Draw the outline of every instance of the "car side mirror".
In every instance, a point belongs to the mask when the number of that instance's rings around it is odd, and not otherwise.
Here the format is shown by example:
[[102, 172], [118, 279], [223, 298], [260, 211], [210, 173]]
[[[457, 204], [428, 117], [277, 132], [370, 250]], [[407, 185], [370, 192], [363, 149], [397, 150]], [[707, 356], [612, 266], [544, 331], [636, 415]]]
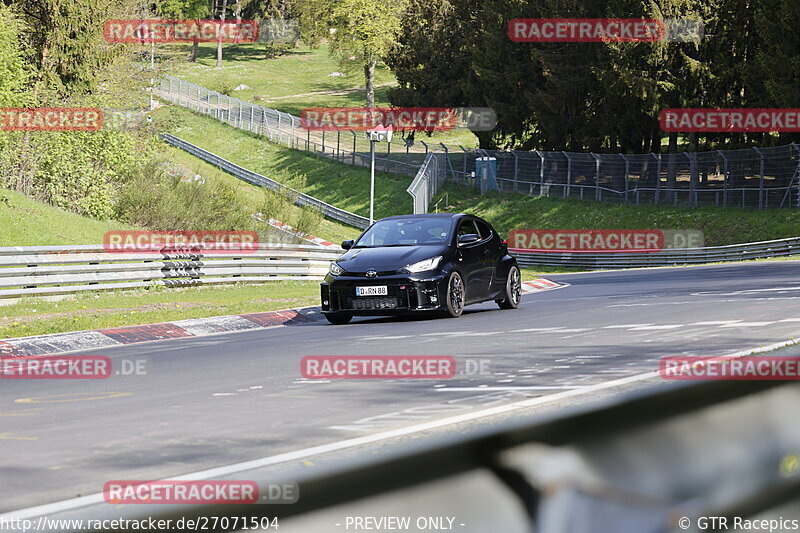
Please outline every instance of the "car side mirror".
[[352, 248], [354, 244], [354, 240], [346, 240], [341, 243], [341, 247], [345, 250], [348, 250]]
[[479, 235], [475, 234], [465, 234], [459, 236], [458, 241], [458, 245], [464, 245], [476, 242], [480, 240]]

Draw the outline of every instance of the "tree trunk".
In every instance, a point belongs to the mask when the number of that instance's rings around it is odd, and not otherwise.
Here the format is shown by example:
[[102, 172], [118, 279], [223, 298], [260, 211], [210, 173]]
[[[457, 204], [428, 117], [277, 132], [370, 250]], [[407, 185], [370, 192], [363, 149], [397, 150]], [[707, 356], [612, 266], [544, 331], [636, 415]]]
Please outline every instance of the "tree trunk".
[[364, 66], [365, 83], [366, 91], [366, 107], [371, 108], [375, 107], [374, 92], [374, 79], [376, 63], [376, 60], [371, 58]]
[[[222, 64], [222, 29], [221, 27], [218, 33], [217, 52], [217, 59], [216, 66], [221, 68]], [[220, 14], [220, 18], [221, 26], [224, 26], [227, 4], [227, 0], [223, 0], [222, 7]]]
[[198, 53], [198, 42], [197, 37], [194, 37], [194, 38], [190, 55], [189, 60], [191, 62], [196, 62]]

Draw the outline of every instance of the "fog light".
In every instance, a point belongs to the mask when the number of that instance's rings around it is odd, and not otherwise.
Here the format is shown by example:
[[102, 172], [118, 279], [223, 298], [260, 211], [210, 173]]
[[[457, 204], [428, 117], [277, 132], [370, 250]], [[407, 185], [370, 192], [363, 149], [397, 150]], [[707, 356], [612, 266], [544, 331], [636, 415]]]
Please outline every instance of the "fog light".
[[438, 301], [438, 300], [437, 296], [433, 295], [432, 294], [429, 298], [432, 303], [437, 303]]
[[323, 300], [323, 305], [326, 305], [326, 307], [329, 303], [329, 301], [327, 300]]

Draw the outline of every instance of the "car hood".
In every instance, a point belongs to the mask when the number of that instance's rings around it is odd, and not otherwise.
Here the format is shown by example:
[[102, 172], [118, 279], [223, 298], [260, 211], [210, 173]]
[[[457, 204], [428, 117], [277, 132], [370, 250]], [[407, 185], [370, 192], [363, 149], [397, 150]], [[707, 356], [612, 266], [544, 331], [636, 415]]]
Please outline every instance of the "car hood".
[[338, 264], [348, 272], [361, 273], [371, 270], [382, 271], [394, 271], [413, 263], [439, 255], [444, 255], [448, 250], [448, 246], [424, 245], [419, 246], [378, 247], [374, 248], [358, 248], [349, 250], [337, 260]]

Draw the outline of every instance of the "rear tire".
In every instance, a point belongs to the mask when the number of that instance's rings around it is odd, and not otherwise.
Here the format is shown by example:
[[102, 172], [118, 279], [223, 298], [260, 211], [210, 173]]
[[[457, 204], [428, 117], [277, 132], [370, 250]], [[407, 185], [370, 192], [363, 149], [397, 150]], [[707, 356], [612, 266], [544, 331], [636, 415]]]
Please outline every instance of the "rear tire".
[[341, 325], [349, 323], [353, 317], [353, 314], [341, 313], [328, 313], [324, 314], [325, 318], [332, 324]]
[[442, 313], [444, 317], [456, 318], [462, 315], [465, 304], [465, 290], [462, 278], [459, 273], [454, 271], [448, 278], [446, 296], [446, 309]]
[[521, 283], [520, 272], [517, 266], [513, 265], [509, 270], [504, 293], [504, 298], [496, 301], [496, 302], [501, 309], [517, 309], [519, 306], [521, 298]]

